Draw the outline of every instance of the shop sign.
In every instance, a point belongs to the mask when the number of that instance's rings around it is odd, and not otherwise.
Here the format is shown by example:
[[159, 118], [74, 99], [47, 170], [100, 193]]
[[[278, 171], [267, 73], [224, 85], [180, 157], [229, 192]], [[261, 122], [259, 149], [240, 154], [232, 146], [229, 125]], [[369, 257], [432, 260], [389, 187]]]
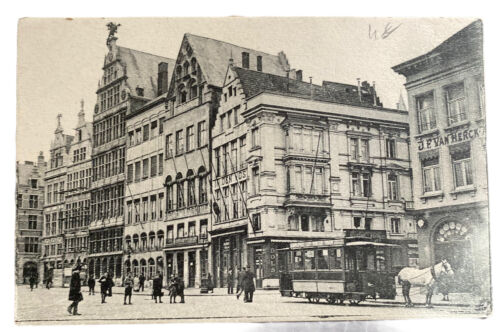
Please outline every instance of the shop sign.
[[224, 185], [232, 183], [236, 181], [240, 181], [246, 179], [247, 177], [247, 173], [246, 169], [239, 171], [228, 175], [221, 178], [222, 185]]
[[476, 128], [474, 129], [468, 129], [460, 130], [444, 135], [440, 135], [430, 138], [417, 140], [418, 148], [419, 151], [435, 148], [452, 144], [471, 140], [478, 137], [484, 136], [484, 128]]

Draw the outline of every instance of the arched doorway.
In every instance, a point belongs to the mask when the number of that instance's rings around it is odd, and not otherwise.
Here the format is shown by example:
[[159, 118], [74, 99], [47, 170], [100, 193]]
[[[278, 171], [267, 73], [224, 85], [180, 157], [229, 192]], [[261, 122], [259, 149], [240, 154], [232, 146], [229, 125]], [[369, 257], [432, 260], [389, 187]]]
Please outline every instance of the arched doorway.
[[471, 244], [473, 228], [468, 224], [457, 221], [447, 221], [440, 224], [436, 229], [434, 235], [434, 257], [436, 262], [442, 259], [446, 259], [450, 264], [454, 271], [454, 275], [453, 279], [450, 283], [450, 292], [471, 292], [474, 284], [473, 262], [474, 260]]
[[148, 274], [149, 278], [153, 279], [155, 277], [156, 273], [155, 264], [155, 260], [153, 258], [149, 258], [148, 263]]
[[37, 265], [35, 262], [26, 262], [23, 266], [23, 283], [25, 284], [29, 282], [29, 278], [34, 275], [37, 279], [38, 278]]

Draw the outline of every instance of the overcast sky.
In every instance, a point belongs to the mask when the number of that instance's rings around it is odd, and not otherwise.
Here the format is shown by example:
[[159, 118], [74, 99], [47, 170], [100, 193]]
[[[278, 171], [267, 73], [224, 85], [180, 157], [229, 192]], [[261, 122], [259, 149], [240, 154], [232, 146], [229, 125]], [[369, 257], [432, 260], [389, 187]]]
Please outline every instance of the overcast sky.
[[[392, 66], [427, 52], [472, 21], [472, 19], [411, 19], [307, 18], [281, 18], [169, 19], [119, 19], [24, 19], [19, 22], [18, 49], [17, 161], [36, 160], [39, 151], [43, 151], [47, 159], [51, 141], [57, 124], [56, 115], [63, 114], [62, 123], [65, 133], [73, 135], [82, 98], [85, 103], [86, 118], [91, 120], [96, 98], [95, 92], [106, 52], [107, 22], [112, 21], [121, 24], [117, 36], [119, 45], [175, 59], [184, 33], [189, 32], [273, 54], [284, 50], [292, 67], [303, 70], [304, 81], [311, 75], [314, 83], [319, 84], [324, 80], [355, 84], [358, 77], [369, 82], [375, 81], [378, 93], [385, 107], [396, 107], [400, 93], [406, 94], [404, 90], [404, 78], [391, 70]], [[398, 28], [385, 39], [380, 38], [386, 24]], [[372, 32], [377, 31], [377, 39], [368, 37], [370, 28]]]

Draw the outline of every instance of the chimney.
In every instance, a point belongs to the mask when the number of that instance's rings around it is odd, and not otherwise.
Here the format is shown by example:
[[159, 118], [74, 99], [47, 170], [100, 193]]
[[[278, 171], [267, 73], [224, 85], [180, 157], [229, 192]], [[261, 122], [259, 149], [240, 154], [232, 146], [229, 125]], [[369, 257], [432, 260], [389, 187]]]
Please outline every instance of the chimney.
[[310, 91], [310, 98], [313, 99], [313, 87], [312, 80], [312, 76], [309, 77]]
[[357, 83], [358, 89], [357, 87], [359, 100], [360, 102], [362, 101], [361, 94], [361, 89], [360, 78], [357, 78]]
[[162, 95], [168, 91], [168, 63], [164, 62], [160, 62], [158, 65], [158, 76], [157, 87], [158, 93], [157, 91], [158, 96]]
[[38, 158], [37, 164], [40, 165], [42, 165], [44, 162], [44, 158], [43, 151], [40, 151]]
[[298, 81], [302, 81], [302, 74], [303, 74], [302, 70], [297, 70], [296, 73], [296, 80]]
[[372, 88], [373, 102], [373, 106], [377, 106], [377, 97], [375, 87], [375, 81], [373, 81]]

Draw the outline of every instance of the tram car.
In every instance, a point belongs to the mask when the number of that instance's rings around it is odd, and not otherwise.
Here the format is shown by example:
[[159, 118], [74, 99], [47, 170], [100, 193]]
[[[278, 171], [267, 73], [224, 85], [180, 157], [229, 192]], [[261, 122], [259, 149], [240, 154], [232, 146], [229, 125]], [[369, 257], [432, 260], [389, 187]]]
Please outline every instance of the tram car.
[[382, 241], [384, 240], [370, 241], [357, 239], [353, 240], [341, 238], [339, 239], [291, 243], [287, 253], [288, 271], [280, 273], [280, 291], [282, 296], [307, 298], [311, 302], [318, 302], [323, 299], [332, 304], [343, 304], [346, 300], [351, 304], [356, 305], [368, 298], [395, 299], [396, 289], [395, 277], [398, 271], [393, 270], [390, 262], [392, 249], [400, 246]]

